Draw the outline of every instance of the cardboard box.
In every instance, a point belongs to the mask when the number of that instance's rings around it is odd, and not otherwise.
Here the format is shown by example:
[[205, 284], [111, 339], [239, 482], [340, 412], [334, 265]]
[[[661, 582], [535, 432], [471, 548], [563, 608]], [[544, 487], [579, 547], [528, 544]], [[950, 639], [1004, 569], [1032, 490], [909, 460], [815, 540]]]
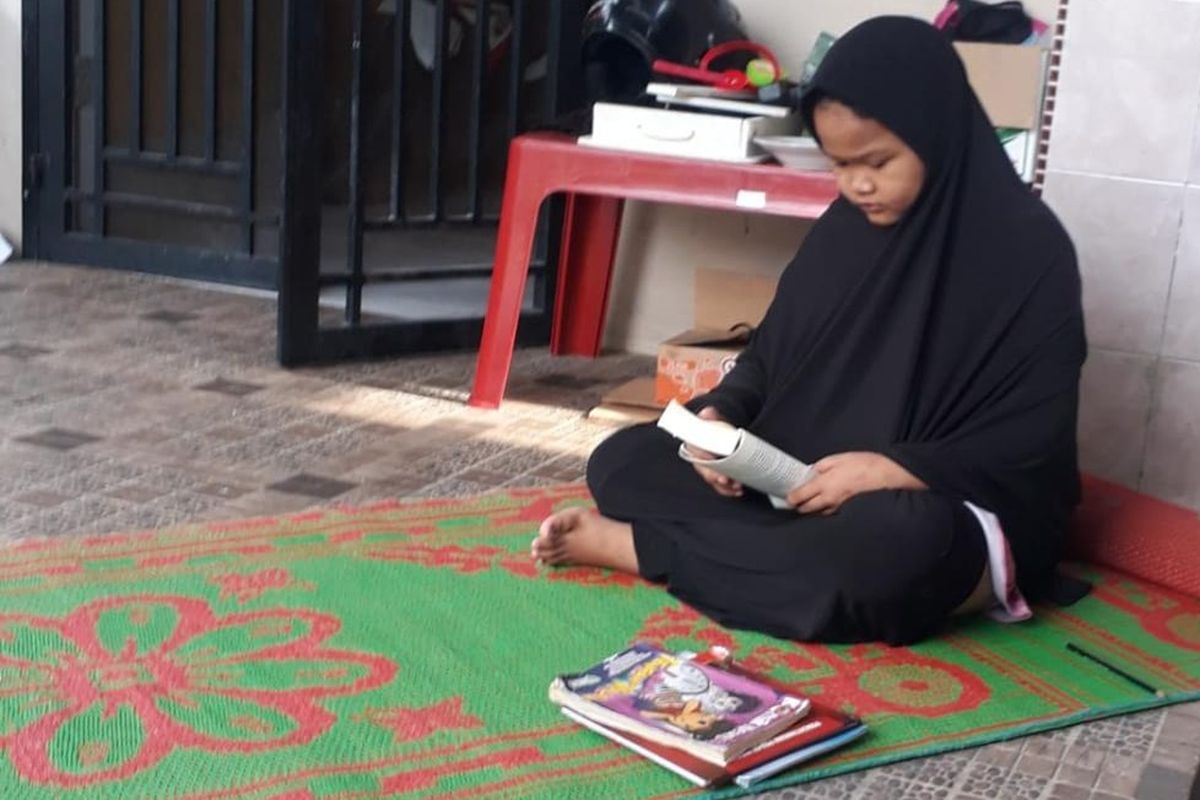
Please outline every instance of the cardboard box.
[[714, 388], [733, 367], [748, 338], [750, 330], [760, 323], [775, 292], [777, 279], [719, 270], [700, 269], [695, 273], [694, 328], [669, 339], [659, 347], [654, 396], [656, 405], [664, 406], [672, 399], [685, 402]]
[[655, 399], [655, 377], [648, 376], [636, 378], [614, 389], [603, 396], [600, 404], [589, 411], [588, 418], [615, 422], [625, 424], [654, 421], [658, 418], [664, 405], [658, 404]]
[[655, 401], [664, 404], [673, 399], [684, 403], [714, 388], [735, 365], [737, 357], [745, 343], [744, 337], [731, 337], [724, 331], [695, 329], [671, 338], [659, 347], [655, 387]]
[[1027, 130], [1039, 129], [1047, 69], [1048, 52], [1039, 47], [998, 44], [957, 42], [955, 46], [964, 63], [969, 80], [994, 126]]

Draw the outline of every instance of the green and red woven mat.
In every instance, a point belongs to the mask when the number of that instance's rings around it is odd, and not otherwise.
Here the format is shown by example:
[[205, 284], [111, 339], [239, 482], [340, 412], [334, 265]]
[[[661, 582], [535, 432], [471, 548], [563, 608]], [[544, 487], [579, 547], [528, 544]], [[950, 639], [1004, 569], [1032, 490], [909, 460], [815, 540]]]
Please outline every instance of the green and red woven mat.
[[[1068, 611], [1039, 610], [1037, 620], [1012, 627], [976, 620], [918, 648], [802, 646], [720, 628], [636, 578], [579, 570], [542, 571], [528, 561], [527, 546], [539, 520], [557, 507], [588, 502], [582, 488], [514, 492], [467, 500], [396, 504], [120, 536], [34, 541], [0, 550], [0, 796], [6, 800], [166, 798], [276, 800], [377, 797], [590, 799], [695, 795], [672, 774], [565, 721], [545, 697], [554, 674], [583, 667], [638, 639], [675, 649], [730, 648], [743, 663], [866, 717], [873, 733], [850, 749], [772, 783], [776, 786], [1200, 696], [1200, 602], [1108, 573], [1095, 573], [1095, 593]], [[1163, 700], [1067, 652], [1072, 641], [1164, 690]]]

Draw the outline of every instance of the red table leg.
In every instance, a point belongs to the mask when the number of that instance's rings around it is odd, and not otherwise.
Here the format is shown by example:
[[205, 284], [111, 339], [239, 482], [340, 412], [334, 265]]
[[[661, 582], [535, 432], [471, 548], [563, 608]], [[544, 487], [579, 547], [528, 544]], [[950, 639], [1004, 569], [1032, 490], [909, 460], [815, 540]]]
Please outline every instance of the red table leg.
[[496, 409], [503, 398], [511, 365], [539, 209], [546, 196], [560, 192], [569, 196], [552, 328], [553, 353], [599, 355], [624, 198], [736, 211], [745, 209], [745, 200], [757, 201], [756, 209], [765, 213], [810, 219], [819, 216], [837, 196], [836, 181], [831, 174], [806, 173], [759, 165], [737, 165], [583, 148], [564, 135], [539, 133], [516, 137], [512, 142], [489, 301], [470, 405]]
[[536, 158], [524, 164], [519, 138], [510, 150], [509, 162], [498, 232], [495, 260], [473, 388], [468, 402], [471, 406], [494, 409], [498, 407], [504, 395], [512, 360], [540, 207], [546, 195], [545, 176], [537, 169]]
[[624, 201], [618, 198], [569, 194], [567, 200], [555, 298], [555, 305], [551, 338], [551, 351], [556, 354], [582, 355], [592, 357], [599, 356]]

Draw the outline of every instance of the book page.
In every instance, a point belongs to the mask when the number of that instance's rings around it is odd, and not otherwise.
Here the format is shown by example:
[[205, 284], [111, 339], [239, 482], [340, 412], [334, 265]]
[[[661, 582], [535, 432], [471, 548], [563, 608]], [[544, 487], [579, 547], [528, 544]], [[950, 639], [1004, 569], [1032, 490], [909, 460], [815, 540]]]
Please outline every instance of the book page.
[[812, 477], [811, 467], [746, 431], [740, 431], [740, 442], [730, 455], [715, 459], [696, 458], [682, 445], [679, 454], [684, 460], [707, 467], [768, 495], [775, 508], [787, 508], [786, 495]]
[[[685, 443], [679, 450], [680, 457], [691, 463], [707, 467], [768, 495], [776, 508], [787, 508], [786, 495], [812, 477], [811, 468], [806, 464], [748, 432], [719, 421], [702, 419], [677, 402], [672, 400], [659, 419], [658, 426]], [[688, 450], [688, 445], [719, 456], [714, 459], [700, 458]]]
[[740, 431], [729, 423], [701, 418], [676, 401], [672, 400], [662, 414], [657, 425], [685, 443], [719, 456], [728, 456], [735, 451], [741, 438]]

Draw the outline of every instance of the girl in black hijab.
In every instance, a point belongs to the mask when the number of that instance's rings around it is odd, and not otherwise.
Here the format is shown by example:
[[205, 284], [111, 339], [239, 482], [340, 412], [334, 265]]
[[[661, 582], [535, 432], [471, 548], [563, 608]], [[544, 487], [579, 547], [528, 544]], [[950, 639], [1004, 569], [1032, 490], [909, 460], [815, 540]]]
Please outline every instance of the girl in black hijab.
[[724, 624], [802, 640], [912, 642], [933, 633], [957, 610], [1001, 604], [1018, 617], [1026, 613], [1020, 591], [1035, 596], [1049, 583], [1078, 490], [1075, 433], [1079, 374], [1086, 350], [1075, 252], [1057, 218], [1019, 180], [965, 76], [964, 67], [944, 35], [915, 18], [881, 17], [856, 26], [832, 47], [802, 101], [802, 115], [835, 165], [841, 196], [817, 222], [781, 279], [776, 298], [737, 365], [716, 390], [691, 403], [702, 415], [740, 425], [817, 468], [818, 476], [788, 496], [795, 511], [775, 511], [763, 497], [677, 457], [677, 441], [650, 425], [620, 431], [594, 451], [587, 477], [600, 514], [571, 509], [547, 518], [532, 546], [533, 556], [544, 563], [593, 565], [639, 573]]

